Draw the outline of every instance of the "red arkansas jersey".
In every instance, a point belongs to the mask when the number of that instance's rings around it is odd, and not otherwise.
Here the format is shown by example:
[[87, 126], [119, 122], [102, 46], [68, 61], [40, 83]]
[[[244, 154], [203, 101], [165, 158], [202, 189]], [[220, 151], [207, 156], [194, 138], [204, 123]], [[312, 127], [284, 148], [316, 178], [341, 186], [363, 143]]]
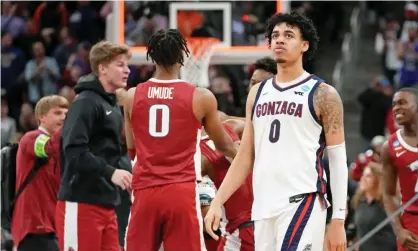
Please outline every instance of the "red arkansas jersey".
[[[401, 135], [401, 130], [399, 130], [394, 134], [389, 137], [389, 151], [393, 166], [397, 169], [400, 185], [401, 198], [402, 204], [407, 203], [418, 191], [418, 148], [408, 145], [404, 140]], [[418, 201], [415, 201], [412, 205], [407, 208], [406, 211], [416, 213], [418, 213]]]
[[133, 169], [133, 174], [132, 189], [141, 189], [168, 184], [186, 182], [193, 182], [201, 179], [200, 143], [201, 124], [196, 117], [193, 111], [193, 98], [196, 87], [181, 80], [158, 80], [153, 78], [148, 81], [137, 86], [135, 92], [131, 115], [131, 123], [135, 144], [137, 160]]
[[[224, 205], [225, 211], [225, 216], [228, 221], [225, 230], [231, 233], [242, 224], [251, 220], [251, 209], [253, 201], [252, 179], [252, 175], [250, 174], [243, 185], [230, 197]], [[218, 189], [223, 181], [231, 164], [229, 160], [222, 154], [216, 150], [213, 141], [210, 140], [208, 136], [204, 136], [200, 144], [202, 155], [206, 157], [214, 169], [214, 183], [216, 188]], [[225, 129], [234, 142], [239, 141], [238, 136], [234, 133], [230, 127], [223, 123]]]

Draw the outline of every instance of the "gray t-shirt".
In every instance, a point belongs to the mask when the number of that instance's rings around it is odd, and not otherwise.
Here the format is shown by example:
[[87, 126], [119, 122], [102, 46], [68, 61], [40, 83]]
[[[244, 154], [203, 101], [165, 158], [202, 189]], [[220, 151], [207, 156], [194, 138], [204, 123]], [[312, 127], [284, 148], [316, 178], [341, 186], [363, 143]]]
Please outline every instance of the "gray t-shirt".
[[[368, 203], [364, 200], [360, 202], [355, 210], [355, 214], [354, 219], [357, 231], [357, 235], [359, 239], [372, 230], [376, 226], [384, 220], [387, 216], [384, 210], [383, 206], [381, 202], [373, 201], [370, 203]], [[359, 251], [396, 251], [397, 249], [396, 238], [394, 234], [393, 230], [390, 224], [388, 224], [370, 238], [370, 239], [360, 246]]]

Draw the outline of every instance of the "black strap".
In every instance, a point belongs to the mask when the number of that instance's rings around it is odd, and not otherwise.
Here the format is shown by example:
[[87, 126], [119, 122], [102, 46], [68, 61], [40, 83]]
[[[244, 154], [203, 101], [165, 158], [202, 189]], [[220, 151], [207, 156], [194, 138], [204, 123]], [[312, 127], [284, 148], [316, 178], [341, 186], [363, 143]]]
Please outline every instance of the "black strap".
[[17, 191], [11, 204], [12, 208], [13, 207], [17, 199], [24, 190], [28, 184], [32, 181], [36, 174], [40, 169], [43, 166], [48, 162], [48, 159], [46, 158], [36, 158], [34, 165], [32, 169], [23, 182]]

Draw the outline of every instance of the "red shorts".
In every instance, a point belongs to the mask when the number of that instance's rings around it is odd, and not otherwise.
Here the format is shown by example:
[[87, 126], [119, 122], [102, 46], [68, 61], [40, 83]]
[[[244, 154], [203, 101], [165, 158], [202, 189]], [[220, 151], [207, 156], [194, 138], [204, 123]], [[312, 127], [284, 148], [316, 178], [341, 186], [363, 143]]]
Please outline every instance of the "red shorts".
[[138, 190], [134, 190], [134, 200], [131, 209], [131, 214], [128, 226], [125, 251], [154, 251], [159, 249], [163, 242], [164, 251], [177, 251], [181, 250], [194, 251], [204, 250], [203, 227], [203, 222], [200, 207], [199, 197], [196, 183], [192, 182], [186, 183], [177, 183]]
[[118, 234], [117, 220], [116, 216], [115, 209], [103, 207], [97, 205], [80, 203], [63, 201], [58, 201], [56, 209], [56, 221], [57, 235], [59, 243], [59, 247], [61, 251], [75, 250], [82, 251], [119, 251], [120, 249]]
[[207, 238], [206, 240], [205, 238], [205, 242], [206, 250], [209, 251], [217, 251], [219, 245], [222, 239], [220, 238], [219, 240], [215, 240], [211, 238]]
[[217, 251], [226, 251], [226, 250], [230, 251], [234, 250], [235, 251], [253, 251], [255, 250], [254, 241], [254, 225], [253, 225], [243, 228], [238, 228], [232, 233], [225, 232], [227, 233], [221, 238], [221, 242], [219, 246]]
[[[404, 212], [401, 216], [401, 223], [403, 227], [404, 228], [412, 232], [416, 235], [418, 235], [418, 214], [414, 213], [414, 214], [406, 212]], [[398, 241], [398, 251], [407, 251], [406, 249], [402, 247], [400, 243]]]

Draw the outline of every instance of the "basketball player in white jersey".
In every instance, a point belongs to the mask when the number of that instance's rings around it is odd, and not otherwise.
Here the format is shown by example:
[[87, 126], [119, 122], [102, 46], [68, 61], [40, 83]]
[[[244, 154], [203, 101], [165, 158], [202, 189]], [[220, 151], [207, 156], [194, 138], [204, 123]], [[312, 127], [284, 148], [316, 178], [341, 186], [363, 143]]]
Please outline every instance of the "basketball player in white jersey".
[[[278, 14], [269, 19], [266, 33], [278, 70], [277, 75], [254, 86], [248, 95], [246, 113], [246, 124], [239, 151], [230, 168], [205, 218], [206, 231], [214, 238], [218, 237], [212, 232], [218, 228], [222, 213], [221, 206], [243, 182], [252, 169], [254, 199], [251, 218], [255, 221], [255, 251], [316, 251], [323, 250], [324, 238], [328, 251], [339, 251], [346, 250], [346, 239], [344, 225], [346, 206], [347, 176], [346, 154], [343, 123], [343, 109], [342, 102], [336, 90], [321, 79], [304, 71], [302, 62], [311, 58], [317, 47], [319, 39], [312, 21], [298, 13], [293, 12], [289, 14]], [[322, 164], [322, 155], [326, 147], [329, 158], [333, 209], [332, 218], [325, 239], [326, 212], [327, 202], [325, 198], [326, 179]]]

